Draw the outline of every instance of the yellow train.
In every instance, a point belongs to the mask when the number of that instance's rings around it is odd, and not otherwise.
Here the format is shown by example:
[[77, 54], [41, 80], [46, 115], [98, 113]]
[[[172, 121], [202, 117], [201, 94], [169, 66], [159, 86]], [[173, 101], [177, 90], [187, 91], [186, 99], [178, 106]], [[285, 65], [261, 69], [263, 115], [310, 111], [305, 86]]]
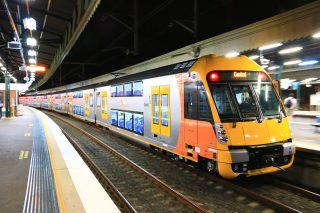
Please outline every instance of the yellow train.
[[53, 94], [48, 94], [36, 97], [21, 97], [20, 101], [26, 104], [50, 109], [72, 115], [85, 120], [95, 122], [129, 138], [166, 151], [182, 159], [188, 160], [201, 164], [209, 171], [216, 172], [225, 178], [232, 179], [240, 175], [249, 176], [264, 174], [288, 168], [293, 164], [295, 149], [291, 136], [287, 116], [275, 85], [267, 74], [258, 64], [244, 56], [228, 58], [212, 55], [208, 55], [200, 58], [112, 80], [91, 88], [66, 90]]

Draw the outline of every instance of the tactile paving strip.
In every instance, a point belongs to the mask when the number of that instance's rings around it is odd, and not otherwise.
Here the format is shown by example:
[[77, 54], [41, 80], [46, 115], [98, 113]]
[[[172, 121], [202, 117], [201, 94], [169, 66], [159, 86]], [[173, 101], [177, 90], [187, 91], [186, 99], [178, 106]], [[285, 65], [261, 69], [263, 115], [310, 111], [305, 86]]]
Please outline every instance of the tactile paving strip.
[[34, 140], [33, 143], [32, 153], [29, 172], [28, 181], [23, 211], [27, 213], [32, 212], [47, 212], [54, 213], [59, 212], [59, 209], [56, 192], [55, 188], [53, 175], [48, 148], [46, 141], [44, 130], [41, 125], [39, 119], [35, 116]]

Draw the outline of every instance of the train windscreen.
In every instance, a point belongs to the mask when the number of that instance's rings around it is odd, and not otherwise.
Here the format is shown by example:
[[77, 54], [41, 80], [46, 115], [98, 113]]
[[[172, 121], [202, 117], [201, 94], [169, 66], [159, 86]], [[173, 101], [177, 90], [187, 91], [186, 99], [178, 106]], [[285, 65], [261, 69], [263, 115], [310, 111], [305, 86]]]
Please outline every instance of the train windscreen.
[[[284, 116], [280, 102], [269, 79], [265, 74], [260, 72], [230, 71], [223, 72], [210, 72], [207, 77], [213, 99], [221, 120], [224, 121], [248, 120], [259, 119], [263, 117], [277, 117]], [[239, 75], [240, 75], [240, 80], [236, 80]]]

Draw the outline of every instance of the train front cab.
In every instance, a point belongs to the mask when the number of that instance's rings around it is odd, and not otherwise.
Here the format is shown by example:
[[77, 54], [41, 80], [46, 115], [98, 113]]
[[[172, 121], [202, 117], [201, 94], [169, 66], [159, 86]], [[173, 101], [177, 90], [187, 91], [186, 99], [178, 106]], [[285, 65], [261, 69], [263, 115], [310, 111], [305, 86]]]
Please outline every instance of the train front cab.
[[204, 90], [207, 91], [208, 100], [214, 122], [211, 122], [213, 127], [215, 136], [213, 140], [212, 144], [203, 144], [210, 135], [203, 133], [204, 140], [198, 142], [198, 147], [205, 151], [199, 152], [200, 160], [204, 157], [208, 170], [215, 170], [222, 176], [226, 178], [235, 178], [240, 175], [247, 176], [253, 176], [277, 171], [288, 168], [292, 165], [294, 158], [295, 148], [293, 144], [288, 121], [283, 105], [268, 75], [254, 62], [246, 57], [239, 57], [230, 59], [222, 57], [209, 56], [204, 60], [200, 61], [189, 71], [196, 70], [203, 82]]

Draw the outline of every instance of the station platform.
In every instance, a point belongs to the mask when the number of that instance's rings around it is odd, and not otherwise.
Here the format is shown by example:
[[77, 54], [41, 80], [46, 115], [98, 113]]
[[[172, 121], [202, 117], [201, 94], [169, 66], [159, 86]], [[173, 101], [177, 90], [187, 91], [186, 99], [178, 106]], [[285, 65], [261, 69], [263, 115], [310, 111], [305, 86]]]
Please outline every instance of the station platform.
[[293, 116], [290, 121], [289, 121], [292, 134], [293, 140], [298, 150], [316, 152], [320, 153], [320, 127], [313, 126], [316, 122], [316, 116], [320, 114], [320, 112], [314, 113], [316, 112], [309, 112], [307, 113], [300, 113]]
[[24, 107], [24, 112], [22, 116], [10, 118], [1, 117], [0, 124], [0, 198], [1, 212], [120, 212], [94, 175], [73, 147], [65, 137], [57, 125], [51, 119], [41, 112], [32, 108]]

